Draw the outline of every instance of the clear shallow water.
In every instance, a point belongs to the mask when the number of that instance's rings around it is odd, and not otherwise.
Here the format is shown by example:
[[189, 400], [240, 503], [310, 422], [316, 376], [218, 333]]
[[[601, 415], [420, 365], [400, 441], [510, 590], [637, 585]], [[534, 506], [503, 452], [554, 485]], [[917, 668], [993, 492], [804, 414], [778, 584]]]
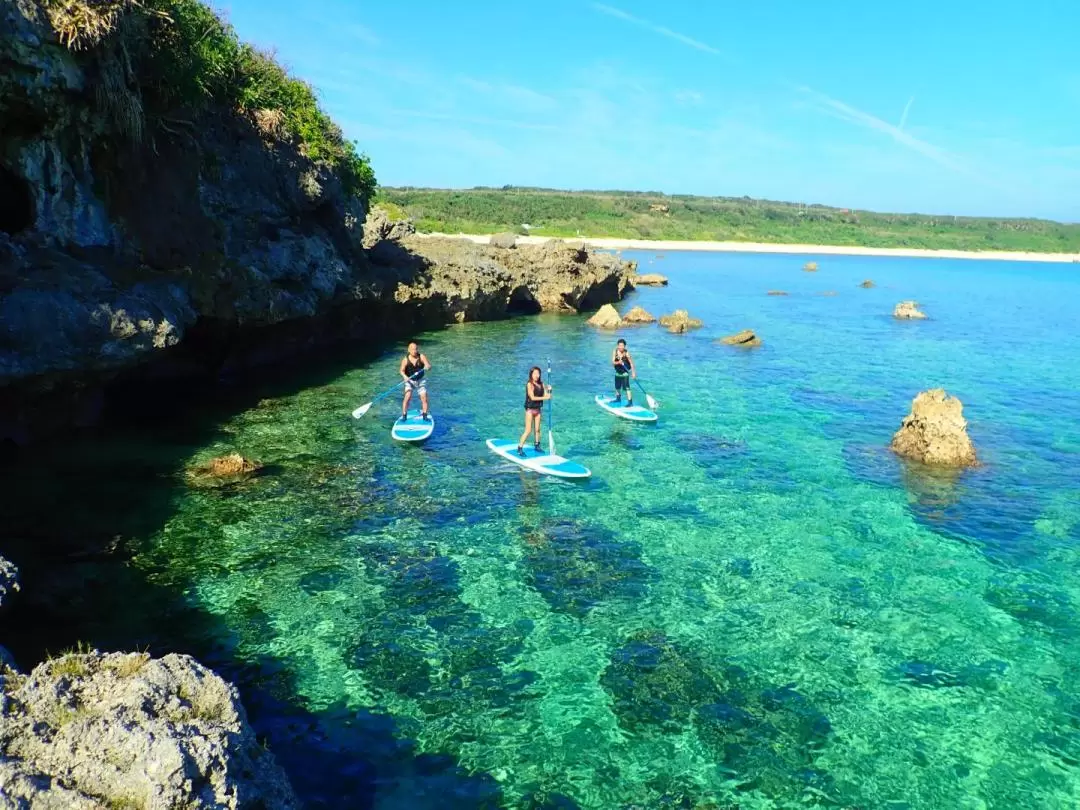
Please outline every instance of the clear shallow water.
[[[943, 808], [1073, 807], [1080, 803], [1080, 327], [1080, 271], [1068, 266], [821, 256], [819, 273], [801, 272], [806, 257], [670, 254], [660, 261], [642, 254], [642, 269], [667, 273], [671, 287], [638, 291], [619, 308], [641, 304], [657, 315], [683, 305], [707, 324], [700, 332], [676, 337], [651, 326], [625, 330], [643, 382], [662, 403], [659, 425], [635, 425], [606, 415], [591, 400], [608, 386], [612, 335], [595, 333], [580, 318], [547, 316], [461, 326], [423, 337], [439, 431], [423, 448], [395, 445], [388, 437], [397, 402], [387, 400], [358, 422], [348, 412], [394, 381], [397, 353], [231, 414], [191, 414], [190, 421], [70, 450], [59, 475], [24, 470], [3, 486], [35, 505], [64, 485], [77, 506], [47, 520], [126, 532], [137, 552], [129, 572], [161, 590], [126, 606], [110, 573], [111, 613], [86, 632], [112, 641], [182, 625], [193, 649], [242, 684], [254, 720], [312, 805], [393, 808], [452, 807], [642, 808], [777, 807]], [[898, 463], [884, 448], [917, 391], [935, 385], [961, 397], [984, 468], [936, 477]], [[519, 435], [524, 374], [552, 357], [558, 450], [594, 470], [585, 484], [538, 478], [491, 455], [482, 440]], [[269, 464], [266, 476], [219, 490], [192, 490], [131, 469], [132, 460], [194, 463], [233, 449]], [[712, 344], [716, 336], [753, 327], [766, 345], [748, 352]], [[916, 297], [933, 320], [895, 323], [892, 305]], [[112, 485], [98, 471], [123, 467], [130, 476]]]

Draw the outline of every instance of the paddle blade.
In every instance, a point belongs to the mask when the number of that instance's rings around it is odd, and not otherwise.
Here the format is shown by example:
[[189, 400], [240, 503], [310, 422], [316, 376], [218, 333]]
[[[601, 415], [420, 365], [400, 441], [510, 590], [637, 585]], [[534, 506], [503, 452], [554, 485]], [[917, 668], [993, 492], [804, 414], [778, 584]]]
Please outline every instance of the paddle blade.
[[373, 402], [369, 402], [354, 410], [352, 413], [353, 418], [358, 419], [365, 415], [369, 411], [373, 404]]
[[549, 428], [548, 439], [549, 439], [548, 443], [549, 455], [557, 455], [556, 450], [555, 442], [553, 433]]
[[650, 409], [655, 411], [659, 407], [659, 403], [649, 394], [646, 394], [646, 399]]

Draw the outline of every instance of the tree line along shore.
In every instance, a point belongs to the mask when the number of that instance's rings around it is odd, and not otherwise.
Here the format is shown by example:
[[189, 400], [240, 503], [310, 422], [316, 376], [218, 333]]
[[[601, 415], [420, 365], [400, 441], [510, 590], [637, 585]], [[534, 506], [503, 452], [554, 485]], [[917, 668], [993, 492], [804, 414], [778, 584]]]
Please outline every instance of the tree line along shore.
[[443, 189], [404, 187], [379, 187], [375, 200], [393, 215], [412, 219], [419, 232], [485, 234], [509, 231], [522, 235], [568, 238], [577, 237], [674, 242], [706, 242], [965, 251], [1080, 254], [1080, 225], [1043, 220], [885, 213], [743, 198], [668, 195], [652, 192], [596, 191], [564, 191], [506, 186], [501, 188]]

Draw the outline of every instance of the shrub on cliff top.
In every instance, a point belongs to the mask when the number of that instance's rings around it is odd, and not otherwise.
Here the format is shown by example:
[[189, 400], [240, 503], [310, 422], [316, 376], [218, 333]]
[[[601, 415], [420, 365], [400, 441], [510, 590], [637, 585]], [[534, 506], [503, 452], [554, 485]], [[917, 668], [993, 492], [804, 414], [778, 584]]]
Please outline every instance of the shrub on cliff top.
[[[94, 49], [116, 34], [129, 84], [136, 85], [147, 119], [167, 129], [178, 117], [217, 107], [239, 110], [248, 114], [268, 110], [280, 111], [285, 131], [297, 140], [303, 153], [312, 159], [328, 163], [338, 174], [346, 191], [368, 202], [375, 192], [376, 180], [369, 161], [320, 107], [313, 87], [291, 76], [271, 55], [240, 41], [233, 28], [200, 0], [43, 0], [43, 5], [61, 42], [73, 50]], [[132, 133], [142, 128], [129, 125], [123, 128]]]

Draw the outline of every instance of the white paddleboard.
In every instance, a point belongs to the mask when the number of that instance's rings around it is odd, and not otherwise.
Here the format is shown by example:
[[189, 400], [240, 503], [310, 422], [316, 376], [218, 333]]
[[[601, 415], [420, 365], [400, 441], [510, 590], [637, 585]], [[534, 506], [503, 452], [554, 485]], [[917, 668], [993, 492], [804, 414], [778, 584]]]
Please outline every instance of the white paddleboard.
[[537, 451], [529, 445], [524, 448], [525, 458], [519, 456], [517, 452], [517, 443], [512, 440], [489, 439], [485, 442], [489, 448], [502, 457], [523, 467], [540, 473], [563, 478], [587, 478], [591, 476], [591, 471], [579, 463], [567, 459], [561, 456]]
[[655, 422], [659, 419], [656, 413], [644, 407], [635, 404], [628, 407], [621, 402], [615, 403], [613, 396], [597, 395], [594, 400], [599, 407], [619, 417], [633, 421], [644, 422]]
[[396, 440], [408, 442], [417, 442], [424, 441], [432, 435], [435, 425], [433, 416], [429, 414], [428, 420], [423, 420], [418, 412], [410, 412], [406, 418], [399, 417], [394, 423], [391, 430], [392, 437]]

